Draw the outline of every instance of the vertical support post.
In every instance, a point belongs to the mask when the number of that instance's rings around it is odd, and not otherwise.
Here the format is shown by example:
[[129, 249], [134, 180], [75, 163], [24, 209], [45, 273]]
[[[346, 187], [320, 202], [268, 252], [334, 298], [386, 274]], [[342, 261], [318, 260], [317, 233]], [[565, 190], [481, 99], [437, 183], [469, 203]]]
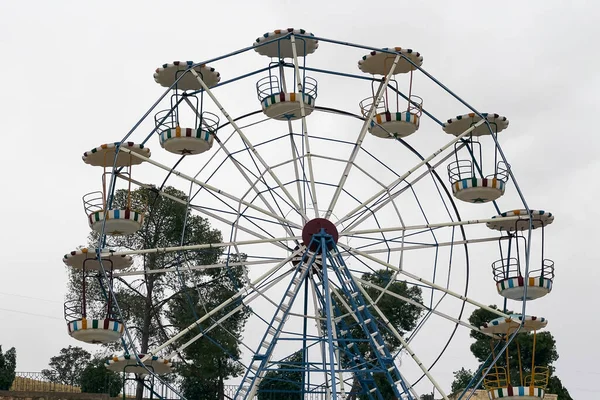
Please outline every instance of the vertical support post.
[[[308, 319], [304, 318], [303, 322], [302, 357], [302, 365], [308, 365], [308, 357], [307, 340], [306, 342], [307, 335], [307, 331]], [[305, 316], [308, 315], [308, 306], [309, 284], [309, 274], [307, 274], [305, 278], [304, 286], [304, 305], [303, 312]], [[308, 377], [309, 373], [308, 368], [303, 371], [302, 375], [301, 388], [302, 398], [304, 395], [308, 390], [308, 385], [309, 385]]]
[[508, 339], [509, 341], [509, 337], [507, 334], [506, 338], [507, 342], [506, 350], [505, 348], [506, 362], [506, 370], [507, 384], [511, 386], [510, 367], [509, 350], [508, 343], [509, 345]]
[[534, 387], [535, 369], [535, 357], [536, 343], [537, 331], [534, 331], [533, 336], [533, 342], [532, 357], [531, 378], [530, 383], [530, 387]]
[[[331, 400], [331, 393], [328, 384], [327, 376], [327, 372], [325, 366], [326, 362], [325, 351], [325, 345], [323, 341], [320, 341], [321, 353], [324, 375], [324, 385], [326, 389], [325, 395], [327, 400]], [[317, 296], [317, 291], [316, 284], [313, 279], [311, 287], [314, 307], [317, 308], [322, 296], [320, 297]], [[319, 337], [323, 337], [323, 333], [321, 325], [321, 320], [320, 316], [316, 311], [315, 316], [316, 317], [315, 322], [316, 329]], [[342, 386], [343, 384], [343, 378], [341, 370], [339, 373], [339, 381]], [[325, 310], [325, 307], [322, 307], [322, 310]]]
[[90, 259], [85, 259], [83, 263], [82, 270], [82, 318], [86, 318], [86, 278], [85, 273], [86, 271], [85, 266], [86, 262]]
[[332, 324], [333, 316], [333, 312], [331, 298], [331, 292], [329, 286], [329, 282], [327, 270], [327, 257], [328, 253], [326, 237], [328, 236], [322, 228], [319, 235], [322, 258], [323, 284], [325, 303], [325, 311], [327, 331], [327, 336], [329, 355], [329, 363], [331, 379], [331, 393], [333, 399], [337, 399], [337, 388], [335, 370], [334, 345], [333, 340], [333, 328]]
[[[113, 274], [114, 270], [114, 265], [112, 261], [113, 260], [107, 260], [110, 264], [110, 273], [108, 282], [109, 288], [109, 292], [112, 287], [113, 289], [113, 282], [114, 278]], [[112, 296], [107, 296], [107, 319], [111, 319], [112, 315], [111, 311], [112, 307]]]

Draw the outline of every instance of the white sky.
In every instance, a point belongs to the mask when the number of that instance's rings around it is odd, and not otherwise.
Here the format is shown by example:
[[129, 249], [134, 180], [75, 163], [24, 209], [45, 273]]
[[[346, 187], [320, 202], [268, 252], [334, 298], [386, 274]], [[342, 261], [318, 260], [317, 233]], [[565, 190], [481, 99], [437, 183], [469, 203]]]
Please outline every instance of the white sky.
[[[600, 350], [590, 342], [600, 323], [594, 308], [598, 281], [596, 246], [598, 236], [591, 227], [600, 216], [594, 197], [600, 193], [595, 181], [600, 168], [596, 153], [600, 141], [588, 124], [597, 113], [596, 97], [600, 86], [596, 50], [598, 7], [593, 1], [512, 1], [485, 3], [478, 1], [433, 1], [374, 4], [352, 0], [336, 1], [177, 2], [21, 1], [0, 0], [0, 70], [4, 75], [0, 93], [0, 114], [8, 123], [0, 158], [4, 181], [1, 203], [4, 229], [0, 230], [0, 269], [0, 345], [17, 347], [19, 371], [40, 371], [63, 346], [79, 344], [69, 337], [61, 314], [66, 276], [60, 257], [84, 242], [89, 230], [81, 206], [81, 195], [100, 188], [100, 174], [80, 161], [82, 153], [102, 143], [120, 140], [162, 92], [151, 76], [157, 66], [175, 60], [203, 61], [250, 45], [257, 36], [277, 28], [300, 27], [323, 37], [378, 47], [407, 46], [424, 54], [424, 68], [480, 111], [506, 114], [511, 124], [500, 140], [530, 207], [554, 212], [557, 221], [548, 229], [546, 254], [555, 261], [557, 276], [552, 294], [531, 304], [530, 311], [547, 317], [560, 354], [556, 372], [575, 399], [597, 398], [596, 365]], [[473, 250], [470, 296], [486, 304], [501, 303], [491, 282], [489, 264], [497, 255]], [[444, 361], [433, 373], [446, 390], [450, 385], [453, 370], [477, 365], [469, 351], [468, 331], [460, 330]], [[425, 98], [425, 104], [441, 121], [468, 111], [420, 77], [415, 79], [415, 92]], [[339, 78], [320, 86], [320, 105], [350, 109], [368, 95], [368, 85], [359, 93], [352, 93]], [[346, 56], [322, 44], [315, 55], [318, 65], [360, 74], [355, 65], [363, 51]], [[435, 124], [425, 122], [416, 134], [439, 138], [434, 144], [421, 137], [407, 140], [426, 155], [447, 138]], [[245, 110], [257, 110], [253, 76], [247, 83], [248, 91], [238, 95], [227, 90], [218, 96], [227, 107], [244, 101]], [[217, 64], [224, 80], [241, 71], [266, 67], [266, 60], [253, 53], [251, 66]], [[508, 210], [519, 206], [511, 183], [501, 208]], [[173, 164], [154, 138], [149, 145], [159, 161]], [[467, 216], [489, 217], [491, 208], [475, 213], [465, 204], [458, 204]]]

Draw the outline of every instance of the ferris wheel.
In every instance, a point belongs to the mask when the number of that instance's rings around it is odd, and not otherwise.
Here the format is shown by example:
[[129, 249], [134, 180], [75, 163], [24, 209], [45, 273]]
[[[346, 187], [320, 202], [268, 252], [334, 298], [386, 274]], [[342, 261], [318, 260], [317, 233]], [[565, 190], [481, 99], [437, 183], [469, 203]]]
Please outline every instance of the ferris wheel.
[[[84, 153], [83, 162], [102, 169], [101, 190], [83, 197], [88, 226], [101, 237], [96, 248], [80, 248], [65, 255], [62, 261], [70, 267], [82, 270], [82, 299], [64, 305], [69, 335], [87, 343], [123, 342], [125, 351], [107, 361], [107, 368], [157, 377], [170, 372], [180, 353], [196, 341], [210, 339], [212, 331], [237, 312], [246, 311], [250, 316], [241, 336], [236, 338], [244, 352], [236, 361], [244, 372], [233, 380], [237, 387], [232, 399], [254, 399], [268, 392], [266, 382], [287, 366], [302, 376], [289, 390], [302, 398], [345, 399], [348, 395], [383, 400], [382, 385], [398, 399], [418, 399], [418, 388], [433, 387], [446, 400], [448, 395], [438, 382], [436, 366], [459, 329], [475, 330], [509, 345], [517, 331], [542, 329], [546, 319], [505, 313], [468, 296], [471, 268], [490, 263], [489, 284], [506, 298], [526, 303], [551, 292], [555, 266], [542, 253], [540, 268], [530, 268], [531, 233], [553, 222], [552, 213], [529, 209], [499, 143], [500, 133], [508, 128], [509, 120], [498, 113], [479, 113], [423, 69], [423, 56], [415, 50], [400, 47], [376, 48], [321, 38], [303, 30], [283, 29], [263, 34], [249, 47], [199, 64], [191, 61], [167, 63], [156, 69], [153, 80], [166, 90], [123, 140], [104, 144]], [[143, 277], [146, 272], [133, 265], [137, 254], [199, 251], [219, 248], [225, 258], [212, 265], [186, 266], [190, 270], [243, 268], [245, 278], [232, 297], [210, 309], [197, 321], [141, 355], [112, 293], [113, 277]], [[129, 250], [105, 248], [105, 237], [136, 234], [148, 218], [146, 210], [131, 201], [131, 192], [140, 186], [183, 205], [223, 232], [223, 243], [188, 243], [173, 247]], [[544, 372], [538, 369], [515, 390], [500, 368], [489, 364], [486, 371], [485, 387], [498, 398], [543, 398]], [[440, 119], [426, 107], [426, 96], [413, 93], [425, 81], [455, 103], [458, 112]], [[86, 308], [86, 271], [98, 271], [106, 293], [105, 308]], [[499, 317], [481, 328], [466, 322], [468, 307], [486, 309]], [[171, 196], [162, 189], [167, 181], [190, 194], [185, 200]], [[483, 245], [491, 258], [472, 263], [472, 248]], [[409, 310], [414, 316], [414, 323], [399, 327], [397, 314]], [[505, 193], [511, 191], [514, 211], [502, 211]], [[224, 78], [217, 70], [220, 65], [240, 73]], [[181, 274], [180, 268], [165, 268], [152, 273]], [[336, 65], [354, 54], [358, 65]], [[115, 207], [115, 195], [119, 188], [126, 197]], [[264, 61], [256, 71], [243, 70], [249, 65], [258, 65]], [[404, 286], [418, 297], [395, 289]], [[330, 52], [331, 57], [318, 58], [320, 52]]]

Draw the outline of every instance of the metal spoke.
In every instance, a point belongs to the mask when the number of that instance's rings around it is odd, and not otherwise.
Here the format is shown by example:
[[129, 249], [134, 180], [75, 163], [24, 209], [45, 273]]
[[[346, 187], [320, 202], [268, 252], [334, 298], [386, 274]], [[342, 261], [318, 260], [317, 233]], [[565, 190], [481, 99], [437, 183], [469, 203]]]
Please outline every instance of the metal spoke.
[[[376, 96], [366, 119], [364, 122], [358, 137], [354, 148], [347, 163], [336, 190], [326, 213], [325, 218], [328, 219], [331, 215], [339, 198], [342, 189], [348, 177], [353, 164], [359, 152], [370, 123], [374, 116], [378, 105], [393, 74], [397, 64], [401, 57], [398, 53], [395, 58], [390, 70], [383, 81], [381, 83]], [[343, 222], [341, 219], [339, 223]]]
[[283, 223], [297, 228], [301, 228], [299, 225], [281, 216], [272, 213], [239, 198], [213, 186], [200, 181], [190, 176], [175, 170], [155, 161], [141, 155], [137, 153], [133, 152], [126, 148], [122, 148], [120, 151], [126, 152], [149, 163], [159, 167], [177, 176], [194, 183], [215, 193], [223, 196], [229, 199], [253, 209], [271, 217]]
[[[164, 343], [150, 350], [146, 356], [141, 360], [146, 362], [152, 355], [156, 354], [167, 347], [176, 342], [207, 319], [210, 318], [223, 309], [241, 297], [252, 292], [248, 287], [241, 289], [230, 298], [226, 300], [218, 306], [190, 325], [186, 328], [182, 330]], [[258, 284], [271, 274], [276, 272], [284, 265], [292, 259], [297, 253], [295, 252], [253, 281], [249, 285], [250, 289], [254, 285]]]
[[[252, 153], [269, 173], [279, 187], [285, 194], [298, 211], [302, 213], [302, 210], [293, 197], [274, 173], [268, 165], [241, 130], [237, 124], [226, 111], [196, 71], [192, 68], [190, 71], [202, 86], [204, 91], [209, 95], [215, 104], [227, 119], [231, 125], [233, 127], [244, 142], [250, 149]], [[307, 216], [304, 214], [300, 214], [304, 220], [308, 220]]]
[[[402, 182], [397, 180], [391, 184], [386, 186], [382, 185], [388, 197], [383, 201], [384, 192], [379, 196], [375, 196], [375, 198], [380, 197], [373, 205], [372, 211], [374, 214], [390, 203], [394, 204], [394, 200], [412, 186], [413, 186], [423, 178], [431, 174], [431, 170], [426, 170], [405, 186], [392, 194], [390, 192]], [[348, 215], [347, 221], [357, 215], [359, 217], [346, 226], [344, 230], [354, 229], [368, 218], [368, 214], [361, 217], [361, 214], [366, 214], [366, 212], [356, 207], [357, 212], [351, 211]], [[435, 170], [437, 168], [455, 153], [449, 153], [443, 157], [435, 164], [430, 168]], [[360, 205], [366, 208], [370, 201], [366, 201]], [[464, 143], [457, 147], [457, 150], [463, 147]], [[380, 203], [379, 200], [383, 200]]]
[[[272, 207], [270, 202], [265, 199], [263, 195], [256, 186], [256, 182], [252, 182], [250, 178], [237, 160], [227, 148], [224, 143], [220, 141], [216, 136], [215, 140], [227, 156], [227, 158], [231, 161], [242, 176], [248, 184], [249, 188], [255, 192], [261, 200], [263, 204], [267, 207], [272, 214], [278, 214]], [[198, 116], [199, 113], [189, 99], [185, 99], [189, 106]], [[292, 231], [288, 225], [282, 224], [283, 228], [289, 233], [287, 234], [293, 235]], [[268, 186], [265, 181], [261, 181], [267, 186]], [[242, 196], [242, 200], [243, 198], [246, 196]]]
[[[476, 123], [442, 147], [420, 162], [414, 167], [409, 170], [404, 174], [395, 180], [389, 187], [393, 187], [404, 180], [417, 170], [431, 161], [437, 156], [461, 139], [472, 132], [476, 128], [484, 123], [485, 119], [483, 119]], [[359, 210], [383, 194], [387, 190], [383, 189], [357, 207], [344, 216], [335, 224], [338, 225], [350, 218]]]
[[[190, 204], [186, 201], [174, 196], [170, 195], [162, 190], [156, 189], [154, 186], [137, 181], [137, 180], [119, 175], [119, 177], [135, 184], [143, 188], [156, 191], [159, 195], [179, 203], [190, 207], [190, 208], [218, 221], [222, 222], [229, 226], [233, 225], [234, 222], [223, 217], [217, 214], [200, 207]], [[250, 229], [238, 224], [238, 229], [254, 236], [260, 239], [268, 239], [268, 237], [260, 234]], [[276, 242], [274, 244], [287, 251], [287, 246]]]
[[448, 294], [451, 296], [459, 299], [503, 317], [509, 318], [509, 315], [466, 297], [420, 277], [405, 270], [401, 270], [397, 267], [391, 264], [381, 260], [366, 253], [342, 244], [338, 242], [338, 246], [345, 248], [348, 251], [357, 255], [360, 255], [383, 266], [395, 271], [412, 279], [426, 285]]

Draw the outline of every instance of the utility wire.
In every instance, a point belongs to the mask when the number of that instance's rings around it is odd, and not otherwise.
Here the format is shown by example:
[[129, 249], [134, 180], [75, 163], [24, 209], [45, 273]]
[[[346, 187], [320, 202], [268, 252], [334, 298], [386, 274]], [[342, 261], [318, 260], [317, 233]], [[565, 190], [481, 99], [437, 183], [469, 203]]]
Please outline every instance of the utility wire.
[[12, 309], [0, 308], [0, 311], [6, 311], [15, 313], [24, 314], [32, 316], [42, 317], [52, 319], [61, 320], [62, 322], [62, 318], [60, 318], [52, 316], [40, 314], [32, 313], [24, 311], [14, 310]]
[[30, 299], [43, 301], [46, 302], [58, 303], [62, 303], [62, 301], [46, 299], [28, 296], [3, 292], [0, 292], [0, 295], [3, 295], [13, 297], [17, 297]]

